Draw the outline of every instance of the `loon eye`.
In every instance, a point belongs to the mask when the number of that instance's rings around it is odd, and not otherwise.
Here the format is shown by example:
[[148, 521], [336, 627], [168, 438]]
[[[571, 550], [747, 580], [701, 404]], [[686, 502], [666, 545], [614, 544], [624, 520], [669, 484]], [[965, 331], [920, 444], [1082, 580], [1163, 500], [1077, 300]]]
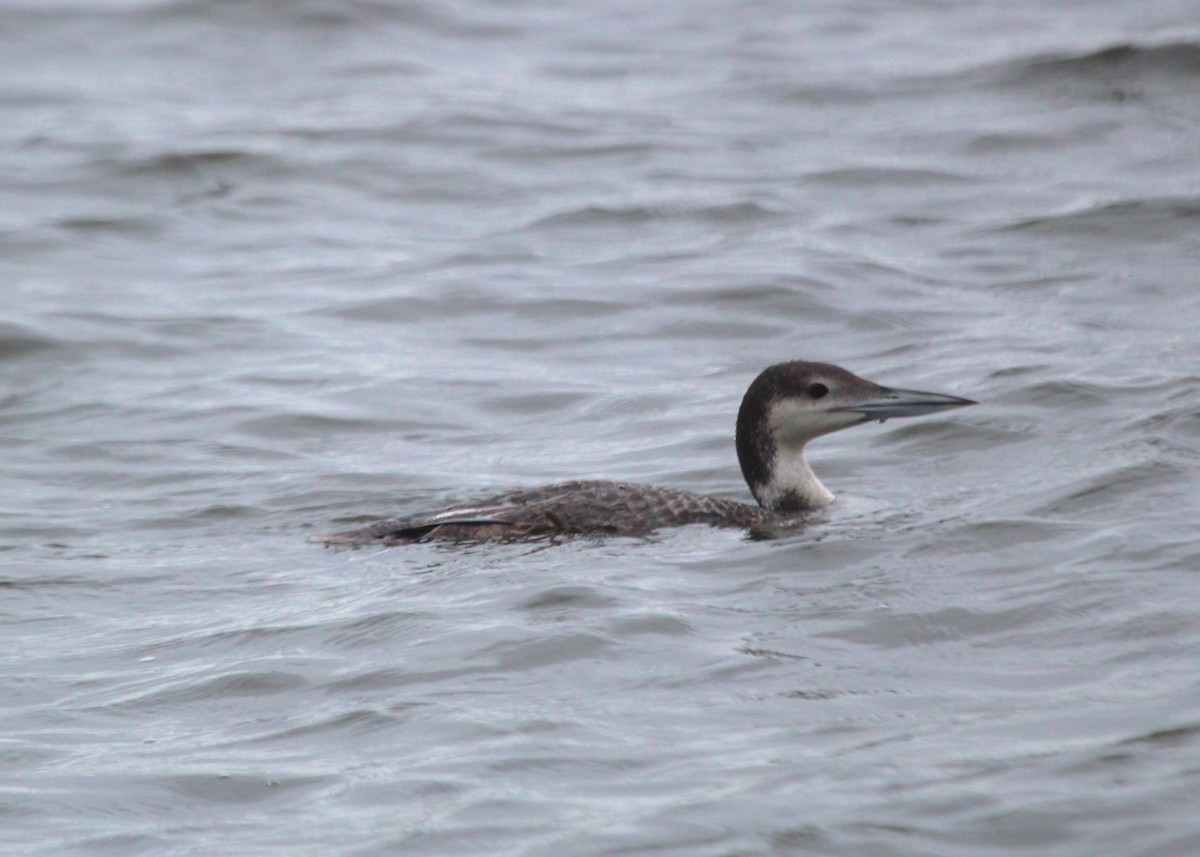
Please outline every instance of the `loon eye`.
[[829, 389], [824, 383], [816, 382], [807, 387], [805, 391], [806, 395], [813, 399], [820, 399], [829, 393]]

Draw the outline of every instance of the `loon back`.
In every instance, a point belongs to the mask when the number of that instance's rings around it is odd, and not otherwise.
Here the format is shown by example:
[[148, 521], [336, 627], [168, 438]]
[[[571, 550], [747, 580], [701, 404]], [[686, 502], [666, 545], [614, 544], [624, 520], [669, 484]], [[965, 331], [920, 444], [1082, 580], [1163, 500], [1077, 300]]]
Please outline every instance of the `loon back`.
[[867, 422], [927, 414], [976, 403], [971, 400], [940, 394], [884, 387], [831, 364], [798, 361], [773, 365], [758, 375], [745, 394], [738, 412], [735, 438], [739, 465], [758, 506], [666, 488], [625, 482], [575, 481], [500, 495], [433, 513], [385, 520], [365, 528], [325, 537], [328, 543], [394, 544], [436, 540], [471, 541], [509, 541], [552, 536], [593, 535], [644, 535], [660, 528], [699, 523], [715, 526], [750, 528], [828, 505], [835, 498], [807, 464], [805, 445], [816, 437]]
[[762, 508], [745, 503], [655, 486], [609, 481], [573, 481], [495, 496], [435, 513], [400, 517], [382, 521], [362, 529], [328, 536], [327, 542], [355, 544], [399, 544], [437, 540], [458, 541], [517, 541], [544, 537], [586, 535], [643, 536], [661, 528], [695, 524], [747, 528], [763, 523], [766, 516]]

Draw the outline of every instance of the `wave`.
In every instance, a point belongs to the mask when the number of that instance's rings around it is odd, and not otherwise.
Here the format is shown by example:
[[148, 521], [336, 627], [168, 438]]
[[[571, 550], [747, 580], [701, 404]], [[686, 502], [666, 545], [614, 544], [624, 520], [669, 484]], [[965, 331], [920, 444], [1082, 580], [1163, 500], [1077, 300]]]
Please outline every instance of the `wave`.
[[181, 0], [137, 14], [169, 21], [192, 19], [266, 29], [285, 27], [326, 30], [353, 28], [373, 28], [383, 25], [399, 26], [434, 36], [473, 39], [503, 38], [518, 35], [522, 31], [501, 13], [490, 13], [485, 6], [482, 10], [451, 9], [445, 4], [415, 0], [301, 0], [284, 3], [264, 0]]
[[983, 72], [985, 85], [1027, 91], [1070, 100], [1114, 103], [1139, 102], [1165, 96], [1173, 101], [1184, 98], [1189, 105], [1200, 75], [1200, 45], [1189, 42], [1176, 42], [1153, 46], [1118, 44], [1082, 54], [1058, 54], [1042, 55], [1004, 64]]
[[1013, 83], [1061, 85], [1064, 81], [1120, 77], [1129, 78], [1142, 76], [1180, 77], [1190, 80], [1200, 76], [1200, 45], [1189, 42], [1176, 42], [1153, 46], [1144, 46], [1124, 43], [1081, 54], [1053, 54], [1011, 63], [1005, 66]]
[[529, 224], [529, 228], [568, 226], [636, 226], [651, 222], [679, 220], [698, 222], [741, 223], [774, 218], [778, 214], [756, 202], [749, 201], [702, 206], [680, 205], [587, 206], [546, 216]]
[[38, 352], [58, 347], [62, 345], [61, 341], [41, 334], [23, 325], [10, 322], [0, 322], [0, 360], [23, 356], [34, 352]]
[[1174, 241], [1179, 239], [1192, 238], [1200, 232], [1200, 197], [1169, 197], [1116, 201], [1046, 216], [1026, 219], [1002, 227], [1000, 231], [1018, 231], [1049, 235], [1076, 237]]

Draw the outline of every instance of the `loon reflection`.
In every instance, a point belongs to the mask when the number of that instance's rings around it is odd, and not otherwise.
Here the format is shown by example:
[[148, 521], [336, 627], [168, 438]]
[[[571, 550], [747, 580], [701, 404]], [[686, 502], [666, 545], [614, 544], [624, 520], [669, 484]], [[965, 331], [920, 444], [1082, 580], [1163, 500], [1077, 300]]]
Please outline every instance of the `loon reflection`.
[[656, 486], [614, 481], [574, 481], [500, 495], [431, 513], [388, 519], [362, 529], [327, 536], [327, 542], [386, 545], [430, 541], [508, 541], [572, 535], [645, 535], [657, 529], [698, 523], [721, 527], [760, 528], [830, 504], [835, 498], [808, 465], [805, 453], [807, 443], [817, 437], [867, 422], [924, 415], [977, 403], [968, 399], [935, 393], [884, 387], [830, 364], [798, 361], [778, 364], [765, 369], [749, 387], [740, 406], [736, 427], [736, 448], [741, 470], [757, 505]]

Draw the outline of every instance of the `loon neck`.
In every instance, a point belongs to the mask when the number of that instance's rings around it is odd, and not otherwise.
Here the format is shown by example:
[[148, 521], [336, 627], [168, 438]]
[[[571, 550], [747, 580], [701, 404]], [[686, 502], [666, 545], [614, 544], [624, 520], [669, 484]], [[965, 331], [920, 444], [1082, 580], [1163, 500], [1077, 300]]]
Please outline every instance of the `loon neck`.
[[769, 512], [782, 514], [795, 513], [822, 508], [832, 503], [836, 497], [819, 479], [806, 460], [804, 446], [794, 448], [774, 449], [775, 454], [770, 464], [770, 475], [764, 482], [749, 482], [751, 491], [760, 506]]
[[753, 402], [744, 403], [739, 413], [736, 437], [737, 455], [742, 472], [752, 494], [763, 509], [772, 513], [793, 513], [822, 508], [833, 502], [835, 496], [821, 482], [808, 464], [805, 454], [805, 440], [789, 443], [778, 441], [770, 424], [767, 407], [755, 407]]

